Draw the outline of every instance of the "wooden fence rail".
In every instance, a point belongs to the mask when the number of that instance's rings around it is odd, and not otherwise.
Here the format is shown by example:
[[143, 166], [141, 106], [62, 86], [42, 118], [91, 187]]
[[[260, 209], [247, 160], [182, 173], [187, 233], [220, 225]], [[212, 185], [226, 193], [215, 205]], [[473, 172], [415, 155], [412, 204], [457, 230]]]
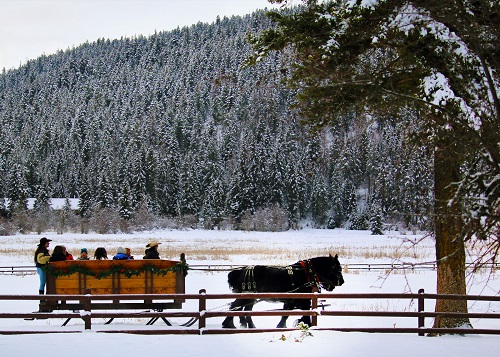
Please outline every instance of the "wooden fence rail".
[[[349, 270], [373, 271], [384, 270], [404, 270], [408, 271], [417, 270], [436, 270], [436, 262], [421, 262], [419, 263], [367, 263], [355, 263], [345, 264], [342, 266]], [[195, 271], [229, 271], [243, 267], [243, 265], [227, 264], [190, 264], [188, 269]], [[9, 275], [23, 275], [36, 274], [36, 267], [30, 265], [24, 266], [0, 266], [0, 274]], [[481, 265], [481, 268], [487, 270], [496, 270], [500, 269], [500, 263], [492, 263], [488, 262]], [[469, 263], [466, 269], [473, 269], [475, 268], [473, 264]]]
[[[500, 329], [437, 329], [425, 327], [425, 318], [431, 318], [439, 316], [445, 317], [489, 319], [500, 319], [500, 313], [490, 312], [462, 313], [425, 311], [426, 302], [441, 299], [496, 302], [500, 302], [500, 296], [464, 295], [448, 295], [428, 294], [421, 290], [417, 293], [386, 293], [368, 294], [364, 293], [350, 294], [324, 293], [252, 293], [230, 294], [206, 294], [205, 290], [200, 290], [199, 294], [123, 294], [93, 295], [89, 294], [81, 295], [44, 295], [43, 299], [50, 301], [64, 300], [69, 301], [75, 300], [84, 307], [81, 311], [49, 313], [34, 312], [30, 313], [0, 312], [0, 319], [43, 318], [83, 319], [85, 330], [92, 330], [92, 319], [138, 318], [161, 319], [169, 324], [167, 318], [188, 318], [198, 324], [191, 327], [181, 326], [160, 329], [120, 330], [105, 330], [97, 332], [116, 333], [159, 334], [224, 334], [270, 332], [294, 330], [289, 328], [285, 329], [235, 329], [207, 328], [207, 320], [211, 318], [231, 316], [235, 317], [244, 316], [311, 316], [313, 328], [317, 330], [326, 330], [352, 332], [396, 333], [415, 333], [422, 336], [428, 333], [446, 334], [450, 333], [463, 334], [489, 334], [500, 335]], [[217, 311], [207, 310], [207, 300], [234, 300], [235, 298], [264, 299], [312, 299], [312, 309], [307, 311], [299, 310], [288, 311], [282, 310], [260, 311]], [[109, 300], [114, 301], [118, 310], [121, 301], [136, 300], [177, 300], [180, 299], [198, 301], [198, 311], [145, 311], [141, 312], [103, 311], [93, 311], [92, 306], [100, 301]], [[416, 311], [365, 311], [325, 310], [321, 302], [325, 299], [335, 299], [335, 301], [350, 299], [376, 300], [385, 299], [404, 299], [418, 301]], [[325, 316], [350, 316], [379, 318], [384, 317], [401, 317], [416, 318], [415, 328], [351, 327], [317, 327], [317, 319]], [[39, 300], [41, 295], [0, 295], [0, 301]], [[49, 331], [40, 329], [35, 331], [10, 331], [0, 330], [0, 334], [13, 334], [75, 332], [66, 330]]]

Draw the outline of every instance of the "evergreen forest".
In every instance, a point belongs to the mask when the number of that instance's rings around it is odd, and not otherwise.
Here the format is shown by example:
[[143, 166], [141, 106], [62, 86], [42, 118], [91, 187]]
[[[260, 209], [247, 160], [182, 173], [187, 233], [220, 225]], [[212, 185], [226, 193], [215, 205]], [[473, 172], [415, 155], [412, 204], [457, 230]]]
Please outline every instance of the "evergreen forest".
[[[298, 229], [306, 224], [318, 228], [372, 229], [374, 234], [390, 227], [415, 230], [428, 229], [433, 189], [432, 153], [424, 147], [412, 144], [412, 135], [419, 131], [416, 114], [408, 110], [403, 121], [386, 116], [375, 117], [350, 113], [336, 124], [314, 133], [302, 123], [294, 104], [295, 93], [282, 83], [289, 73], [284, 69], [282, 54], [273, 54], [254, 66], [243, 66], [251, 51], [246, 39], [248, 33], [258, 33], [272, 25], [263, 10], [243, 17], [219, 18], [211, 24], [203, 23], [153, 35], [113, 40], [100, 39], [30, 61], [17, 69], [3, 70], [0, 76], [0, 188], [2, 224], [11, 224], [17, 231], [69, 230], [70, 217], [82, 231], [115, 232], [144, 227], [147, 220], [153, 227], [175, 221], [194, 227], [269, 230]], [[77, 212], [51, 212], [50, 198], [79, 198]], [[46, 225], [26, 226], [26, 216]], [[35, 198], [34, 208], [28, 211], [28, 198]]]

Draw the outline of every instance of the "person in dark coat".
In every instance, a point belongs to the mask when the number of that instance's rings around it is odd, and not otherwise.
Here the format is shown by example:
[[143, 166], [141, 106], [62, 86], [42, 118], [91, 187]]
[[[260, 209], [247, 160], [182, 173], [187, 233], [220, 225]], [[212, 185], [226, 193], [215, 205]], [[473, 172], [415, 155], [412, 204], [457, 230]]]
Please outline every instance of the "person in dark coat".
[[107, 253], [104, 247], [98, 247], [95, 252], [94, 255], [94, 259], [97, 260], [108, 260]]
[[67, 259], [66, 256], [63, 246], [59, 246], [59, 245], [54, 247], [53, 253], [49, 261], [51, 262], [64, 261]]
[[128, 260], [130, 259], [128, 255], [127, 256], [126, 251], [123, 247], [119, 247], [117, 250], [117, 254], [113, 257], [113, 260]]
[[145, 254], [143, 258], [144, 259], [160, 259], [160, 257], [158, 251], [158, 245], [162, 243], [160, 243], [155, 240], [154, 240], [147, 245], [146, 246]]

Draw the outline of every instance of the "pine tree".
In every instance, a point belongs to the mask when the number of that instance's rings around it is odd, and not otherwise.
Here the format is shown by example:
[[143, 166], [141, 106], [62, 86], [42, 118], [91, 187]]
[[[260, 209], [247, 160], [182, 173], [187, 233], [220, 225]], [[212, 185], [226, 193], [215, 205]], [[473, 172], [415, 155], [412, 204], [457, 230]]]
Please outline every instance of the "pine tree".
[[196, 215], [194, 216], [200, 215], [202, 204], [202, 191], [200, 173], [201, 171], [197, 159], [192, 155], [188, 155], [185, 160], [182, 166], [182, 170], [180, 174], [181, 181], [180, 200], [179, 198], [180, 210], [180, 214]]
[[4, 218], [8, 216], [7, 207], [6, 209], [5, 199], [2, 197], [4, 196], [3, 193], [0, 197], [0, 217], [2, 217]]
[[377, 203], [372, 203], [370, 209], [371, 214], [370, 221], [370, 229], [372, 233], [372, 235], [383, 235], [383, 222], [381, 209], [379, 204]]
[[238, 222], [240, 222], [242, 215], [247, 212], [251, 214], [255, 213], [256, 207], [257, 195], [259, 190], [257, 184], [259, 180], [256, 176], [258, 176], [258, 172], [262, 170], [262, 167], [257, 167], [255, 160], [255, 143], [249, 134], [249, 138], [246, 138], [247, 142], [244, 144], [239, 156], [235, 174], [232, 179], [230, 185], [228, 201], [228, 207], [231, 214], [236, 220]]
[[206, 193], [205, 200], [203, 204], [203, 218], [206, 223], [206, 227], [211, 228], [215, 227], [219, 227], [220, 223], [222, 222], [226, 215], [226, 191], [224, 185], [220, 179], [214, 179], [206, 189]]
[[71, 225], [71, 219], [73, 215], [73, 212], [69, 198], [65, 198], [65, 200], [59, 214], [59, 225], [56, 231], [60, 234], [64, 233], [68, 227], [69, 226]]
[[119, 214], [121, 218], [127, 221], [128, 220], [132, 217], [133, 209], [131, 201], [129, 184], [126, 180], [122, 185], [122, 189], [119, 196], [118, 201], [118, 206]]
[[83, 219], [89, 219], [92, 215], [92, 211], [96, 205], [96, 201], [95, 196], [91, 187], [89, 183], [89, 179], [85, 175], [82, 180], [82, 183], [80, 187], [78, 208], [79, 214]]
[[327, 191], [325, 183], [319, 179], [320, 175], [317, 175], [318, 178], [315, 179], [311, 188], [311, 215], [316, 227], [324, 228], [328, 221], [329, 214], [328, 213], [328, 200]]
[[11, 214], [18, 212], [25, 212], [28, 208], [28, 203], [29, 191], [28, 186], [21, 167], [17, 165], [16, 166], [7, 179], [7, 197], [9, 201], [7, 208]]
[[33, 213], [32, 213], [35, 223], [35, 229], [39, 235], [43, 233], [49, 226], [51, 222], [52, 218], [52, 207], [51, 207], [49, 194], [47, 188], [41, 186], [38, 190], [33, 207]]

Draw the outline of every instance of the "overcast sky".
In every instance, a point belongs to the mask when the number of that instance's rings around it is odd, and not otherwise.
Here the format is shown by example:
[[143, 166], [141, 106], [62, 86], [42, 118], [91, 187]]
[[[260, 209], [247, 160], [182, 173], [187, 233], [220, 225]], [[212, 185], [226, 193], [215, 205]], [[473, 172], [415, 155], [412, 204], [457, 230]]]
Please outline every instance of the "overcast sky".
[[17, 68], [28, 60], [36, 58], [43, 54], [50, 54], [76, 46], [86, 41], [92, 42], [100, 38], [108, 38], [112, 39], [140, 35], [148, 36], [156, 31], [172, 30], [179, 26], [189, 26], [200, 21], [211, 23], [219, 16], [244, 15], [260, 9], [273, 7], [267, 0], [0, 0], [0, 69]]

